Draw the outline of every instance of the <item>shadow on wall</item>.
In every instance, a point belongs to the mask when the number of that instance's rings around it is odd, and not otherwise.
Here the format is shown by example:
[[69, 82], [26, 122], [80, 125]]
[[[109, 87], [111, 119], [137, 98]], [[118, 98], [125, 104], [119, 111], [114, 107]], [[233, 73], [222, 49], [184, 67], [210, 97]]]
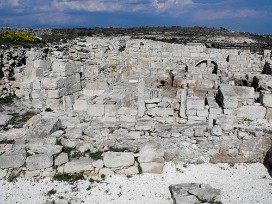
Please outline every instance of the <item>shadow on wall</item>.
[[270, 176], [272, 177], [272, 146], [268, 151], [266, 155], [264, 160], [264, 164], [267, 169]]

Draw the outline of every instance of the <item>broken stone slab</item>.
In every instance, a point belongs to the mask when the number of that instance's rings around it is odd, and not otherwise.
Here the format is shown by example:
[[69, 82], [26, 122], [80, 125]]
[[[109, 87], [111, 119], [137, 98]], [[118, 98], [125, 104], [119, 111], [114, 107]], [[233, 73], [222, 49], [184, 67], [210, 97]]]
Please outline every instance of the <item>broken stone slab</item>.
[[67, 162], [64, 166], [64, 173], [77, 173], [83, 171], [90, 171], [94, 170], [94, 168], [92, 164], [92, 159], [88, 158], [86, 158], [82, 157], [82, 158], [71, 160], [73, 161]]
[[26, 162], [26, 167], [27, 169], [33, 171], [31, 170], [36, 170], [48, 168], [52, 166], [53, 164], [53, 157], [46, 154], [38, 154], [34, 155], [27, 157]]
[[[50, 117], [46, 116], [48, 117], [41, 117], [36, 120], [33, 119], [33, 123], [28, 126], [27, 129], [27, 137], [38, 137], [42, 138], [50, 135], [54, 132], [60, 129], [61, 127], [61, 121], [56, 117]], [[34, 117], [36, 117], [35, 115]], [[30, 120], [32, 120], [31, 118]]]
[[120, 115], [132, 116], [136, 116], [138, 112], [138, 110], [134, 108], [124, 107], [122, 107], [118, 109], [117, 114]]
[[266, 93], [268, 92], [261, 91], [260, 96], [260, 102], [266, 107], [272, 108], [272, 94], [270, 93]]
[[149, 141], [149, 142], [145, 144], [140, 148], [138, 160], [141, 163], [147, 163], [156, 162], [163, 163], [164, 161], [164, 150], [161, 144], [154, 141]]
[[9, 125], [7, 124], [11, 121], [12, 117], [11, 115], [8, 115], [0, 113], [0, 127], [3, 126]]
[[208, 203], [220, 203], [221, 197], [221, 190], [219, 189], [212, 188], [211, 186], [207, 184], [188, 183], [185, 183], [181, 184], [177, 184], [169, 186], [169, 188], [171, 195], [174, 204], [189, 204]]
[[238, 118], [242, 118], [254, 120], [255, 119], [264, 119], [266, 114], [266, 108], [262, 106], [243, 106], [239, 108], [238, 107], [237, 116]]
[[133, 165], [135, 161], [134, 156], [132, 152], [106, 152], [103, 159], [104, 163], [105, 166], [111, 168], [124, 167], [128, 167]]
[[20, 151], [18, 152], [14, 152], [6, 154], [1, 155], [0, 158], [0, 169], [11, 168], [17, 168], [21, 167], [24, 163], [26, 156], [26, 155], [25, 151]]
[[238, 97], [235, 91], [234, 90], [233, 86], [225, 84], [221, 84], [219, 90], [219, 102], [223, 107], [224, 108], [228, 108], [230, 109], [237, 108], [238, 104]]

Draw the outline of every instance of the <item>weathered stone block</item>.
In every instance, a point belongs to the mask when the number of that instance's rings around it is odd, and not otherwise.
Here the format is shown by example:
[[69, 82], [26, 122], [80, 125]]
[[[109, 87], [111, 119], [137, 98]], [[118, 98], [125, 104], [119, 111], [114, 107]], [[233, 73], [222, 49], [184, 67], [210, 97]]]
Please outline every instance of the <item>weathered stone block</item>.
[[56, 157], [54, 162], [55, 166], [59, 166], [68, 162], [69, 161], [68, 154], [66, 153], [62, 153], [60, 154]]
[[5, 154], [1, 155], [0, 158], [0, 169], [11, 168], [17, 168], [21, 167], [24, 163], [26, 156], [25, 152], [12, 152], [14, 153]]
[[12, 118], [12, 116], [11, 115], [7, 115], [0, 113], [0, 126], [6, 126]]
[[78, 173], [82, 171], [90, 171], [94, 170], [94, 168], [92, 164], [92, 159], [88, 158], [78, 158], [80, 159], [75, 159], [71, 161], [66, 163], [64, 166], [64, 173]]
[[267, 107], [272, 108], [272, 94], [270, 93], [265, 92], [261, 92], [260, 95], [260, 100], [263, 105]]
[[253, 87], [237, 86], [233, 86], [233, 88], [238, 97], [238, 98], [245, 99], [254, 99], [254, 89]]
[[150, 162], [152, 163], [140, 163], [140, 166], [142, 170], [142, 173], [148, 173], [157, 174], [161, 174], [163, 170], [164, 163]]
[[29, 170], [35, 170], [44, 169], [52, 166], [53, 164], [53, 157], [45, 154], [39, 154], [35, 155], [27, 157], [26, 162], [26, 168]]
[[88, 107], [88, 105], [86, 99], [76, 99], [73, 106], [73, 109], [77, 111], [87, 111]]
[[52, 90], [59, 89], [64, 87], [64, 83], [63, 78], [43, 78], [42, 81], [42, 87], [43, 89]]
[[266, 112], [266, 108], [261, 106], [243, 106], [239, 108], [238, 107], [237, 117], [241, 118], [254, 119], [261, 119], [265, 118]]
[[222, 130], [227, 131], [229, 131], [233, 129], [234, 120], [233, 116], [223, 115], [222, 116], [216, 117], [214, 119], [214, 123], [215, 125], [219, 125], [222, 129]]
[[151, 108], [150, 110], [149, 108], [147, 114], [153, 116], [164, 117], [169, 116], [173, 116], [174, 114], [174, 110], [171, 108]]
[[151, 141], [145, 144], [140, 148], [138, 160], [141, 163], [161, 162], [164, 162], [164, 150], [161, 144], [158, 143], [154, 141]]
[[117, 115], [122, 115], [133, 116], [137, 115], [138, 112], [137, 109], [125, 107], [120, 107], [122, 108], [119, 108], [117, 112], [119, 114]]
[[56, 73], [60, 76], [67, 76], [72, 75], [81, 71], [81, 67], [73, 61], [68, 61], [54, 60], [52, 64], [52, 71]]
[[88, 105], [87, 109], [88, 113], [89, 116], [92, 117], [100, 117], [104, 115], [105, 113], [105, 106], [103, 105]]
[[231, 85], [221, 84], [219, 90], [219, 100], [221, 104], [224, 108], [228, 108], [230, 109], [237, 108], [238, 104], [238, 97], [234, 90], [234, 89]]
[[204, 110], [205, 107], [205, 103], [204, 99], [203, 99], [196, 97], [187, 97], [187, 103], [186, 101], [187, 109], [188, 110]]
[[27, 135], [31, 137], [44, 137], [48, 136], [59, 129], [61, 126], [61, 122], [58, 118], [50, 117], [44, 117], [37, 119], [32, 125], [31, 124], [27, 130]]
[[135, 161], [134, 158], [134, 156], [132, 152], [106, 152], [103, 159], [105, 166], [111, 168], [124, 167], [128, 167], [133, 165]]

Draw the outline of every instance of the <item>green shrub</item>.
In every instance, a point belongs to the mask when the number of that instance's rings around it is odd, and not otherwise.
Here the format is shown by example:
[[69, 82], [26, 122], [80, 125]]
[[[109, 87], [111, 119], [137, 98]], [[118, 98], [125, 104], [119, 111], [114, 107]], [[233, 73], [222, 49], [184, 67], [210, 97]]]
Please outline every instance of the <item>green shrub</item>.
[[83, 172], [79, 172], [81, 173], [68, 174], [70, 173], [56, 174], [53, 178], [54, 180], [63, 181], [70, 182], [74, 182], [80, 180], [84, 180], [84, 177]]
[[96, 151], [98, 152], [91, 153], [90, 152], [89, 157], [95, 160], [103, 159], [102, 158], [102, 156], [103, 152], [101, 151]]

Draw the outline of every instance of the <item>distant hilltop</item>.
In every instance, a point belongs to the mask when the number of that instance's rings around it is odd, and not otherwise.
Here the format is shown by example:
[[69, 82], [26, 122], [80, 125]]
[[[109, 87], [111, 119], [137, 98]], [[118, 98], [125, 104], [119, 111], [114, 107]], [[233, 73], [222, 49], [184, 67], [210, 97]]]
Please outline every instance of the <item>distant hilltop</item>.
[[193, 27], [182, 27], [178, 26], [166, 27], [147, 27], [116, 27], [102, 28], [98, 27], [94, 28], [22, 28], [4, 27], [0, 28], [0, 35], [9, 32], [24, 32], [45, 39], [45, 42], [51, 42], [55, 40], [65, 39], [67, 40], [85, 36], [101, 36], [105, 37], [128, 36], [140, 39], [150, 39], [156, 41], [160, 41], [179, 44], [196, 43], [206, 43], [208, 47], [223, 48], [235, 47], [243, 49], [249, 49], [253, 51], [260, 51], [264, 49], [272, 49], [272, 35], [262, 35], [228, 30], [222, 27], [221, 28]]

